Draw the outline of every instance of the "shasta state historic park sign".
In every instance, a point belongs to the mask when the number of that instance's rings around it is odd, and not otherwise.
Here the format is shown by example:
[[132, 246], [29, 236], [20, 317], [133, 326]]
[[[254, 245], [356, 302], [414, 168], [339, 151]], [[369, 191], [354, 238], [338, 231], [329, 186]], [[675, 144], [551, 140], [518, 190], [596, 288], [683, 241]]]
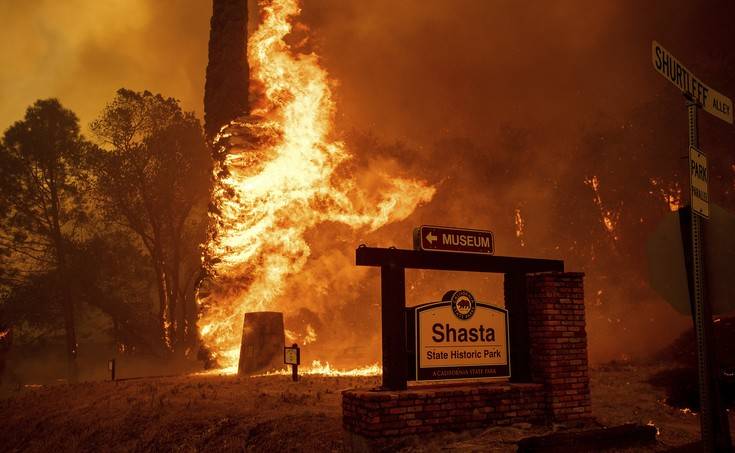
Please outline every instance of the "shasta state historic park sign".
[[464, 290], [458, 290], [452, 295], [451, 300], [429, 303], [413, 307], [415, 319], [416, 355], [416, 381], [510, 377], [507, 311], [502, 308], [482, 303], [476, 302], [472, 294]]

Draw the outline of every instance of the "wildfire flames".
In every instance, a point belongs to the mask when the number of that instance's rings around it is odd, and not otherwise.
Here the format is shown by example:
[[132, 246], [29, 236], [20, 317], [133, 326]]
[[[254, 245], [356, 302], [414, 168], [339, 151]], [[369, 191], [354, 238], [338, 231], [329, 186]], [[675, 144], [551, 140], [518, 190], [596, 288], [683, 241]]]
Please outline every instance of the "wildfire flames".
[[620, 210], [607, 209], [604, 205], [601, 197], [599, 188], [600, 184], [597, 176], [593, 176], [584, 180], [585, 184], [592, 188], [594, 193], [594, 202], [598, 209], [599, 209], [603, 225], [613, 241], [613, 242], [617, 242], [619, 238], [616, 231], [616, 227], [620, 216]]
[[[307, 375], [345, 376], [359, 377], [357, 376], [374, 376], [382, 374], [382, 369], [378, 363], [371, 365], [347, 370], [332, 368], [329, 363], [322, 364], [320, 360], [314, 360], [310, 367], [300, 368], [298, 374]], [[288, 368], [283, 368], [283, 369], [263, 374], [264, 375], [289, 375], [293, 372]]]
[[525, 246], [524, 236], [525, 234], [525, 223], [523, 218], [521, 212], [520, 208], [516, 208], [514, 215], [515, 233], [520, 242], [521, 247]]
[[653, 188], [650, 192], [653, 195], [654, 189], [658, 189], [658, 192], [667, 204], [670, 211], [675, 212], [683, 206], [682, 199], [682, 191], [678, 184], [675, 184], [670, 187], [664, 187], [663, 183], [659, 179], [651, 178], [649, 180]]
[[[305, 234], [325, 222], [342, 223], [354, 230], [373, 231], [389, 223], [405, 219], [421, 204], [432, 199], [435, 189], [420, 181], [394, 177], [374, 169], [358, 184], [355, 170], [347, 165], [352, 156], [343, 143], [331, 137], [335, 110], [328, 74], [320, 65], [316, 54], [298, 54], [284, 39], [291, 31], [293, 18], [301, 12], [297, 0], [261, 0], [262, 23], [249, 39], [248, 52], [253, 87], [258, 87], [260, 98], [248, 116], [239, 118], [223, 129], [215, 141], [222, 157], [215, 171], [217, 183], [214, 193], [210, 238], [205, 252], [214, 278], [211, 287], [199, 295], [202, 308], [200, 331], [205, 344], [215, 356], [220, 367], [232, 367], [238, 362], [243, 312], [281, 310], [287, 315], [306, 301], [282, 300], [291, 279], [303, 269], [311, 253]], [[318, 334], [312, 325], [289, 326], [288, 337], [306, 343], [316, 340]], [[329, 366], [316, 363], [311, 368], [332, 371]]]

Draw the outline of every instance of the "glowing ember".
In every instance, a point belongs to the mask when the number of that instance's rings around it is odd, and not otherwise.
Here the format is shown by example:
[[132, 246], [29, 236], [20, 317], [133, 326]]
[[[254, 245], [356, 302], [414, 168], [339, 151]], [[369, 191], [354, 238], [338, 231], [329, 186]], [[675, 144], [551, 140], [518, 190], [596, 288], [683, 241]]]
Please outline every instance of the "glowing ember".
[[604, 207], [599, 190], [599, 180], [597, 176], [592, 176], [591, 178], [587, 178], [584, 182], [593, 189], [594, 195], [594, 201], [600, 212], [603, 226], [615, 242], [619, 239], [616, 232], [616, 227], [619, 220], [620, 212], [607, 209]]
[[[296, 54], [283, 39], [292, 30], [291, 18], [300, 12], [297, 0], [261, 1], [262, 23], [249, 39], [248, 54], [254, 86], [262, 87], [261, 99], [249, 116], [241, 118], [224, 128], [216, 140], [225, 147], [219, 151], [223, 159], [215, 170], [217, 185], [214, 191], [210, 238], [206, 251], [214, 278], [213, 287], [199, 296], [203, 311], [199, 326], [202, 338], [221, 366], [233, 366], [238, 360], [243, 312], [277, 310], [290, 313], [304, 301], [281, 301], [290, 278], [303, 269], [312, 251], [304, 234], [325, 222], [336, 222], [369, 232], [409, 216], [419, 204], [431, 200], [435, 190], [419, 181], [391, 177], [378, 171], [370, 172], [369, 187], [357, 187], [354, 171], [339, 171], [352, 157], [343, 144], [330, 138], [334, 109], [328, 76], [314, 54]], [[298, 338], [305, 344], [316, 340], [318, 332], [311, 325], [290, 327], [289, 338]]]
[[524, 238], [524, 234], [525, 224], [523, 219], [519, 207], [515, 211], [514, 219], [515, 227], [515, 233], [520, 242], [520, 244], [523, 248], [525, 245]]
[[[377, 362], [371, 365], [349, 369], [343, 369], [333, 368], [327, 361], [323, 366], [320, 360], [313, 360], [311, 366], [299, 366], [299, 375], [307, 375], [330, 376], [337, 377], [344, 376], [361, 377], [378, 376], [382, 374], [382, 368]], [[230, 366], [222, 368], [215, 369], [194, 373], [194, 375], [233, 375], [237, 374], [237, 366]], [[284, 366], [285, 368], [264, 373], [251, 376], [256, 377], [286, 375], [290, 376], [292, 372], [290, 367]]]
[[[376, 363], [368, 366], [351, 369], [339, 369], [333, 368], [327, 361], [323, 366], [319, 360], [314, 360], [310, 367], [299, 367], [299, 374], [306, 375], [333, 376], [351, 376], [355, 377], [364, 376], [374, 376], [381, 375], [382, 369], [380, 365]], [[255, 377], [277, 375], [291, 375], [291, 368], [283, 368], [283, 369], [254, 376]]]
[[660, 436], [660, 430], [655, 424], [653, 420], [649, 420], [646, 424], [647, 426], [651, 426], [656, 428], [656, 436]]
[[311, 325], [312, 324], [307, 324], [306, 329], [306, 334], [301, 343], [304, 345], [307, 345], [316, 341], [317, 337], [316, 332], [314, 329]]
[[[653, 187], [658, 190], [659, 193], [668, 206], [670, 211], [674, 212], [683, 206], [682, 199], [682, 190], [678, 183], [675, 183], [668, 187], [664, 187], [660, 180], [655, 178], [650, 178], [650, 182]], [[653, 190], [648, 192], [652, 194]]]
[[347, 370], [337, 369], [332, 369], [329, 363], [322, 364], [317, 360], [312, 362], [311, 367], [305, 369], [304, 374], [324, 375], [333, 376], [374, 376], [382, 374], [382, 369], [379, 364], [376, 363], [371, 365]]

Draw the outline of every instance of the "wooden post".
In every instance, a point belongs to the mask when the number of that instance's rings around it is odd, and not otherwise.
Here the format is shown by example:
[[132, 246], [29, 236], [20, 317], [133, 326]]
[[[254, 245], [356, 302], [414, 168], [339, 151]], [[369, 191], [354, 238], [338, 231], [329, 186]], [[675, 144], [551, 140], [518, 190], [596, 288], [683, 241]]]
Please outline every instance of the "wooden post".
[[295, 348], [297, 351], [297, 359], [296, 363], [292, 364], [292, 378], [293, 382], [297, 382], [299, 380], [298, 371], [298, 365], [300, 362], [300, 351], [298, 345], [296, 343], [292, 344], [292, 348]]
[[405, 270], [394, 263], [390, 263], [381, 267], [381, 317], [382, 331], [383, 373], [382, 388], [390, 390], [405, 390], [407, 386], [407, 347], [405, 313]]

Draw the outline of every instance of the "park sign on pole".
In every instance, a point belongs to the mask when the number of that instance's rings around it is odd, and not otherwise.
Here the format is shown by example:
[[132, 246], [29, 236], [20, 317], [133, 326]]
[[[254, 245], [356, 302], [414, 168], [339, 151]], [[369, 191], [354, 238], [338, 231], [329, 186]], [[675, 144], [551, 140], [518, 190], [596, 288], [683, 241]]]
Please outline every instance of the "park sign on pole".
[[690, 147], [689, 151], [690, 175], [691, 204], [693, 211], [704, 218], [709, 219], [708, 173], [707, 159], [706, 156], [694, 147]]
[[697, 346], [698, 385], [700, 405], [700, 422], [703, 451], [732, 452], [728, 415], [720, 403], [719, 377], [720, 373], [713, 341], [714, 331], [711, 306], [707, 294], [707, 275], [703, 244], [707, 244], [704, 231], [706, 227], [705, 219], [709, 214], [707, 186], [707, 165], [705, 156], [696, 149], [699, 145], [698, 122], [698, 108], [702, 108], [707, 112], [731, 124], [733, 120], [732, 100], [713, 90], [699, 80], [657, 42], [652, 41], [652, 58], [654, 69], [680, 89], [685, 96], [688, 116], [688, 130], [690, 153], [690, 173], [691, 213], [688, 227], [690, 234], [687, 243], [686, 251], [688, 290]]
[[298, 381], [298, 367], [300, 364], [300, 349], [295, 342], [291, 347], [284, 347], [284, 364], [290, 364], [292, 368], [292, 379], [294, 382]]
[[414, 230], [414, 249], [419, 250], [469, 253], [484, 254], [490, 255], [494, 254], [494, 242], [493, 233], [489, 231], [460, 228], [433, 226], [422, 226]]
[[476, 302], [471, 293], [465, 290], [453, 291], [452, 299], [420, 305], [413, 308], [415, 321], [416, 381], [492, 378], [506, 378], [510, 376], [508, 319], [506, 310], [492, 305]]
[[652, 41], [652, 60], [654, 69], [676, 86], [707, 112], [733, 125], [733, 104], [729, 98], [707, 86], [657, 42]]

